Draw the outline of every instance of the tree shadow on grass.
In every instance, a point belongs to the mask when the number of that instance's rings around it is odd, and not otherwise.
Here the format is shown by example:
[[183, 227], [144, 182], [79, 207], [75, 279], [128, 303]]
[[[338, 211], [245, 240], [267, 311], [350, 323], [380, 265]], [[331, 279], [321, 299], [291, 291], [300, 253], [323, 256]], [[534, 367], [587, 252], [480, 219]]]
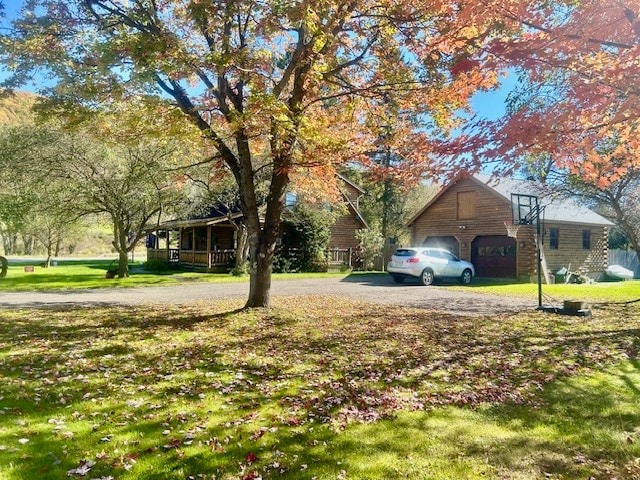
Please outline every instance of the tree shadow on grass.
[[[634, 478], [628, 468], [637, 468], [633, 461], [640, 453], [639, 433], [640, 413], [636, 406], [640, 400], [640, 367], [637, 362], [627, 362], [605, 374], [561, 380], [547, 387], [533, 405], [504, 405], [482, 406], [474, 410], [449, 407], [426, 413], [402, 413], [396, 418], [366, 425], [349, 427], [350, 435], [338, 438], [332, 445], [333, 454], [348, 452], [342, 459], [343, 465], [356, 478], [407, 478], [464, 478]], [[376, 458], [387, 456], [387, 465], [407, 464], [402, 473], [389, 469], [382, 473], [375, 468]], [[361, 457], [370, 458], [370, 462], [363, 462]]]
[[[612, 310], [607, 318], [578, 319], [540, 314], [470, 319], [415, 310], [342, 302], [338, 311], [330, 298], [313, 298], [301, 305], [295, 298], [270, 311], [234, 309], [234, 303], [203, 307], [128, 307], [89, 309], [58, 309], [0, 312], [0, 372], [3, 378], [3, 423], [0, 439], [15, 466], [28, 456], [9, 478], [62, 478], [87, 455], [101, 459], [90, 476], [114, 475], [118, 478], [185, 478], [211, 472], [240, 477], [255, 469], [269, 478], [336, 478], [344, 468], [352, 478], [421, 478], [419, 473], [449, 469], [449, 478], [467, 478], [468, 471], [536, 473], [560, 472], [570, 477], [602, 467], [597, 444], [619, 448], [604, 437], [590, 443], [585, 424], [594, 432], [603, 425], [624, 428], [640, 421], [634, 409], [615, 411], [622, 397], [608, 385], [560, 384], [540, 401], [530, 395], [543, 385], [586, 368], [635, 355], [640, 335], [636, 310]], [[638, 400], [636, 371], [632, 371], [622, 387], [633, 403]], [[537, 408], [514, 405], [486, 407], [486, 403], [503, 404], [537, 400]], [[443, 405], [470, 406], [476, 410], [452, 409], [423, 412]], [[360, 427], [355, 422], [396, 417]], [[622, 449], [613, 459], [616, 468], [624, 461]], [[573, 462], [576, 455], [584, 455], [588, 461]], [[196, 436], [186, 445], [186, 433]], [[246, 461], [252, 452], [259, 460]]]

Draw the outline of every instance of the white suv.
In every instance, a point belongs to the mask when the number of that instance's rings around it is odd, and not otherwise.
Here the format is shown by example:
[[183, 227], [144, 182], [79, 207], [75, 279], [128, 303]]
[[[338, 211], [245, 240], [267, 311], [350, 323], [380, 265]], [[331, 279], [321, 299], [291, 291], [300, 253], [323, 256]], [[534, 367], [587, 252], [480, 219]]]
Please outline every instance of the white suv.
[[406, 277], [418, 278], [423, 285], [432, 285], [437, 278], [458, 278], [462, 284], [469, 284], [475, 275], [475, 268], [471, 263], [461, 260], [445, 249], [428, 247], [412, 247], [399, 249], [393, 254], [386, 269], [396, 283], [402, 283]]

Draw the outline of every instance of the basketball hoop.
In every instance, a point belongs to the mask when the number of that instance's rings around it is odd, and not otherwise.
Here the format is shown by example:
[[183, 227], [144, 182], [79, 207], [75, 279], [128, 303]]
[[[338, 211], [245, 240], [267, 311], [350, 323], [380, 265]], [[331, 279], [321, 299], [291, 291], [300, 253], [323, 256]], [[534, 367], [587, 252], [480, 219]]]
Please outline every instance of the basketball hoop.
[[510, 237], [515, 238], [517, 237], [517, 233], [521, 225], [519, 224], [515, 224], [512, 222], [508, 221], [504, 221], [504, 224], [507, 230], [507, 235]]

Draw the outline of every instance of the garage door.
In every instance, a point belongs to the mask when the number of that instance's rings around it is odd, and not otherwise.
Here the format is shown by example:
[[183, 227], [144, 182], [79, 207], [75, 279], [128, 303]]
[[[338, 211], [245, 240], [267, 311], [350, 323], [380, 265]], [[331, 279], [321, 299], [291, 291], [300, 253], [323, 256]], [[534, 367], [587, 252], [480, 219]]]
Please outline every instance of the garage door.
[[432, 236], [428, 237], [423, 241], [422, 246], [428, 247], [441, 248], [446, 249], [455, 255], [459, 257], [459, 242], [455, 237], [451, 236]]
[[482, 236], [476, 238], [472, 243], [472, 262], [476, 269], [476, 276], [480, 277], [503, 278], [516, 278], [516, 243], [515, 239], [507, 236]]

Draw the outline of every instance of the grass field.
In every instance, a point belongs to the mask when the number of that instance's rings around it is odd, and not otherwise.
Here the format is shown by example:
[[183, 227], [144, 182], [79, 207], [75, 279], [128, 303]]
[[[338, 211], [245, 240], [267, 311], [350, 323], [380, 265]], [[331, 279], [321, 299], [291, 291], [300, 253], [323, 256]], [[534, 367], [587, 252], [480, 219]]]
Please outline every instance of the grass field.
[[[565, 299], [584, 300], [592, 303], [616, 301], [628, 301], [640, 299], [640, 279], [631, 281], [609, 282], [603, 282], [591, 284], [561, 284], [543, 285], [542, 288], [544, 301], [556, 301]], [[468, 286], [462, 287], [451, 287], [457, 290], [468, 290], [472, 292], [485, 293], [506, 296], [518, 296], [537, 297], [537, 284], [529, 283], [502, 283], [498, 284], [492, 283], [475, 282]]]
[[[143, 264], [134, 262], [130, 266], [130, 277], [121, 279], [117, 278], [109, 279], [105, 278], [105, 274], [111, 263], [110, 260], [73, 260], [69, 261], [59, 261], [56, 267], [42, 268], [38, 262], [23, 262], [10, 264], [7, 276], [0, 280], [0, 291], [22, 291], [45, 290], [76, 289], [122, 287], [132, 287], [166, 285], [175, 285], [186, 282], [205, 282], [216, 283], [248, 281], [248, 276], [238, 277], [227, 274], [206, 273], [171, 269], [160, 272], [149, 272], [144, 270]], [[300, 273], [298, 274], [274, 274], [273, 279], [286, 278], [309, 278], [342, 277], [345, 273]], [[28, 265], [34, 266], [34, 272], [26, 272], [24, 267]]]
[[563, 317], [535, 312], [486, 318], [461, 318], [417, 310], [317, 297], [276, 298], [274, 309], [238, 311], [241, 303], [194, 304], [188, 307], [125, 307], [81, 309], [0, 310], [0, 479], [253, 479], [636, 479], [640, 477], [640, 367], [640, 304], [598, 306], [590, 318]]
[[[106, 279], [105, 274], [111, 263], [111, 260], [73, 260], [58, 262], [57, 266], [43, 269], [37, 262], [27, 263], [23, 262], [10, 264], [8, 275], [0, 281], [0, 291], [24, 291], [121, 287], [132, 287], [180, 284], [186, 282], [202, 282], [219, 283], [248, 281], [248, 276], [236, 277], [229, 274], [206, 273], [178, 270], [169, 270], [161, 272], [149, 272], [144, 270], [142, 263], [136, 262], [131, 263], [131, 277], [120, 279]], [[545, 302], [569, 299], [584, 300], [589, 302], [626, 301], [640, 298], [640, 280], [635, 281], [602, 283], [586, 285], [571, 284], [543, 285]], [[447, 288], [465, 291], [532, 298], [537, 298], [537, 285], [529, 283], [501, 283], [489, 282], [476, 279], [471, 285], [463, 287], [448, 283]], [[274, 274], [272, 279], [329, 278], [342, 278], [348, 273], [297, 273], [295, 274]], [[24, 272], [24, 265], [34, 265], [34, 272]], [[386, 273], [365, 273], [386, 278]], [[352, 272], [353, 276], [363, 275], [359, 272]]]

